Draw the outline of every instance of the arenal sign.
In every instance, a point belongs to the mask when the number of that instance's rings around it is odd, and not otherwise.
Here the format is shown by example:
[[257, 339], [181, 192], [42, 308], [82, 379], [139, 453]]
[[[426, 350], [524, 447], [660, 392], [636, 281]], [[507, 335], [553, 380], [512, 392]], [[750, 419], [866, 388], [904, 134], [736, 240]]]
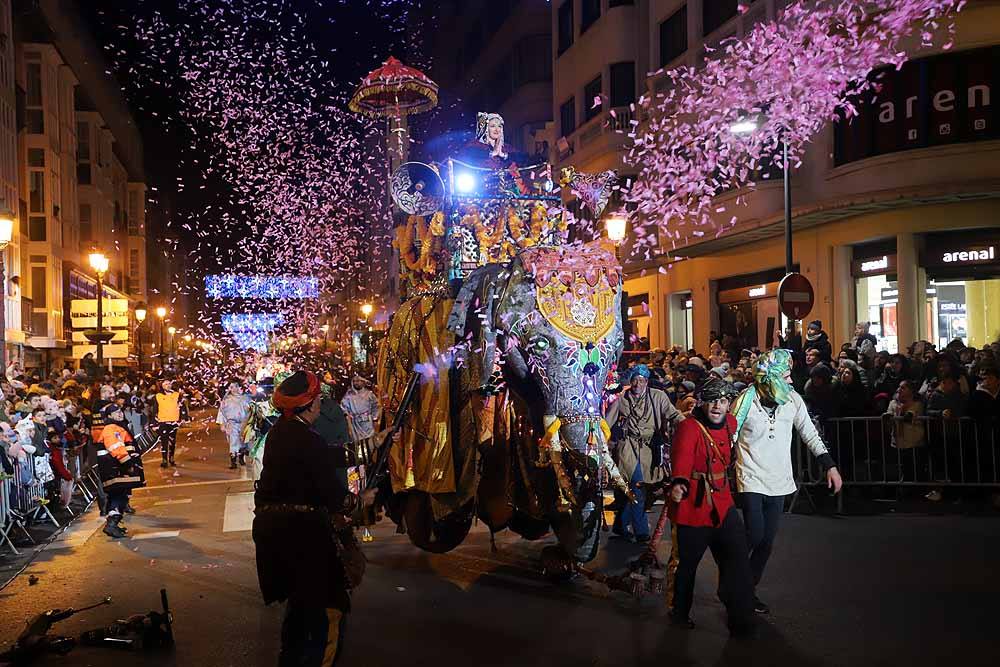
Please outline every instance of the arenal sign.
[[868, 93], [854, 103], [859, 114], [848, 121], [843, 119], [835, 124], [835, 163], [839, 165], [877, 155], [915, 148], [999, 138], [1000, 130], [992, 98], [1000, 76], [1000, 47], [994, 46], [950, 53], [906, 62], [899, 71], [891, 66], [873, 71], [870, 77], [877, 82], [875, 95]]
[[978, 242], [970, 242], [963, 245], [952, 245], [943, 247], [939, 244], [928, 243], [924, 253], [924, 265], [936, 267], [987, 265], [998, 263], [1000, 259], [1000, 243]]

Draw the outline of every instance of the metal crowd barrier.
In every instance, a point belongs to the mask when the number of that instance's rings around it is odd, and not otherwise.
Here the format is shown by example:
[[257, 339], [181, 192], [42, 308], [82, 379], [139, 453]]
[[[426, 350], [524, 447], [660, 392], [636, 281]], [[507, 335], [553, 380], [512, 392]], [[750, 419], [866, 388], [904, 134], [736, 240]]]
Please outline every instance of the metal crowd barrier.
[[[62, 527], [51, 510], [46, 495], [45, 485], [39, 482], [36, 476], [35, 457], [29, 455], [25, 461], [9, 460], [13, 468], [13, 474], [4, 473], [0, 482], [0, 551], [6, 548], [15, 554], [20, 553], [14, 545], [13, 534], [23, 534], [32, 544], [36, 543], [27, 528], [37, 521], [50, 522], [57, 528]], [[101, 488], [92, 465], [85, 461], [82, 449], [69, 450], [64, 463], [76, 479], [72, 493], [81, 495], [88, 506], [100, 494]], [[66, 508], [70, 515], [74, 515], [72, 509]]]
[[[992, 487], [1000, 489], [1000, 418], [979, 421], [971, 418], [951, 419], [939, 417], [874, 417], [829, 418], [816, 425], [836, 462], [845, 486], [934, 487]], [[826, 485], [825, 476], [806, 446], [797, 438], [793, 444], [793, 460], [799, 486]], [[842, 499], [838, 499], [838, 510], [842, 510]]]

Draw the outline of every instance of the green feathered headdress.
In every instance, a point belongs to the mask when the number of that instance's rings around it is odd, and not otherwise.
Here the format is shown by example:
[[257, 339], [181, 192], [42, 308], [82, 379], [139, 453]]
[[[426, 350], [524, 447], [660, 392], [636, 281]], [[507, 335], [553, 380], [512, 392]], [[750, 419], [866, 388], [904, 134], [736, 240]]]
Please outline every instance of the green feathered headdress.
[[793, 389], [785, 378], [785, 374], [791, 372], [793, 361], [791, 353], [785, 349], [775, 349], [760, 358], [754, 369], [754, 381], [736, 401], [731, 411], [737, 419], [738, 429], [742, 429], [744, 423], [755, 398], [759, 396], [763, 400], [769, 400], [779, 405], [783, 405], [789, 401]]

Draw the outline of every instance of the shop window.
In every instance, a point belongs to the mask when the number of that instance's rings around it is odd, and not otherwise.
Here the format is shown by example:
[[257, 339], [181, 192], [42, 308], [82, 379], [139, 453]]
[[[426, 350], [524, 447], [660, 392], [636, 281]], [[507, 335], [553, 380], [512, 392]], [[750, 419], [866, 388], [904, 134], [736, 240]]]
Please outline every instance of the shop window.
[[585, 110], [585, 120], [588, 121], [600, 115], [603, 109], [602, 87], [602, 77], [599, 75], [585, 86], [584, 90]]
[[659, 25], [660, 49], [660, 67], [664, 67], [687, 51], [688, 47], [688, 35], [687, 31], [688, 13], [686, 4]]
[[870, 332], [878, 340], [877, 349], [895, 353], [900, 349], [897, 334], [897, 317], [898, 287], [896, 281], [889, 281], [886, 275], [876, 275], [856, 279], [856, 320], [871, 322]]
[[635, 66], [634, 62], [613, 63], [610, 67], [610, 94], [611, 106], [615, 108], [628, 107], [635, 102]]

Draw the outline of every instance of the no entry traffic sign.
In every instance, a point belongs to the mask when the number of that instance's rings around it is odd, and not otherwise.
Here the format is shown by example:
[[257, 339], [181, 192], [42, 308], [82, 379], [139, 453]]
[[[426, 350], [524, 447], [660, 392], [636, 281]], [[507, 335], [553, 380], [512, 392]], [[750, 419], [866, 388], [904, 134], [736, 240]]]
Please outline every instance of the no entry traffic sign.
[[788, 318], [794, 320], [803, 320], [813, 308], [815, 299], [813, 287], [806, 277], [798, 273], [790, 273], [785, 276], [779, 284], [777, 295], [780, 310]]

